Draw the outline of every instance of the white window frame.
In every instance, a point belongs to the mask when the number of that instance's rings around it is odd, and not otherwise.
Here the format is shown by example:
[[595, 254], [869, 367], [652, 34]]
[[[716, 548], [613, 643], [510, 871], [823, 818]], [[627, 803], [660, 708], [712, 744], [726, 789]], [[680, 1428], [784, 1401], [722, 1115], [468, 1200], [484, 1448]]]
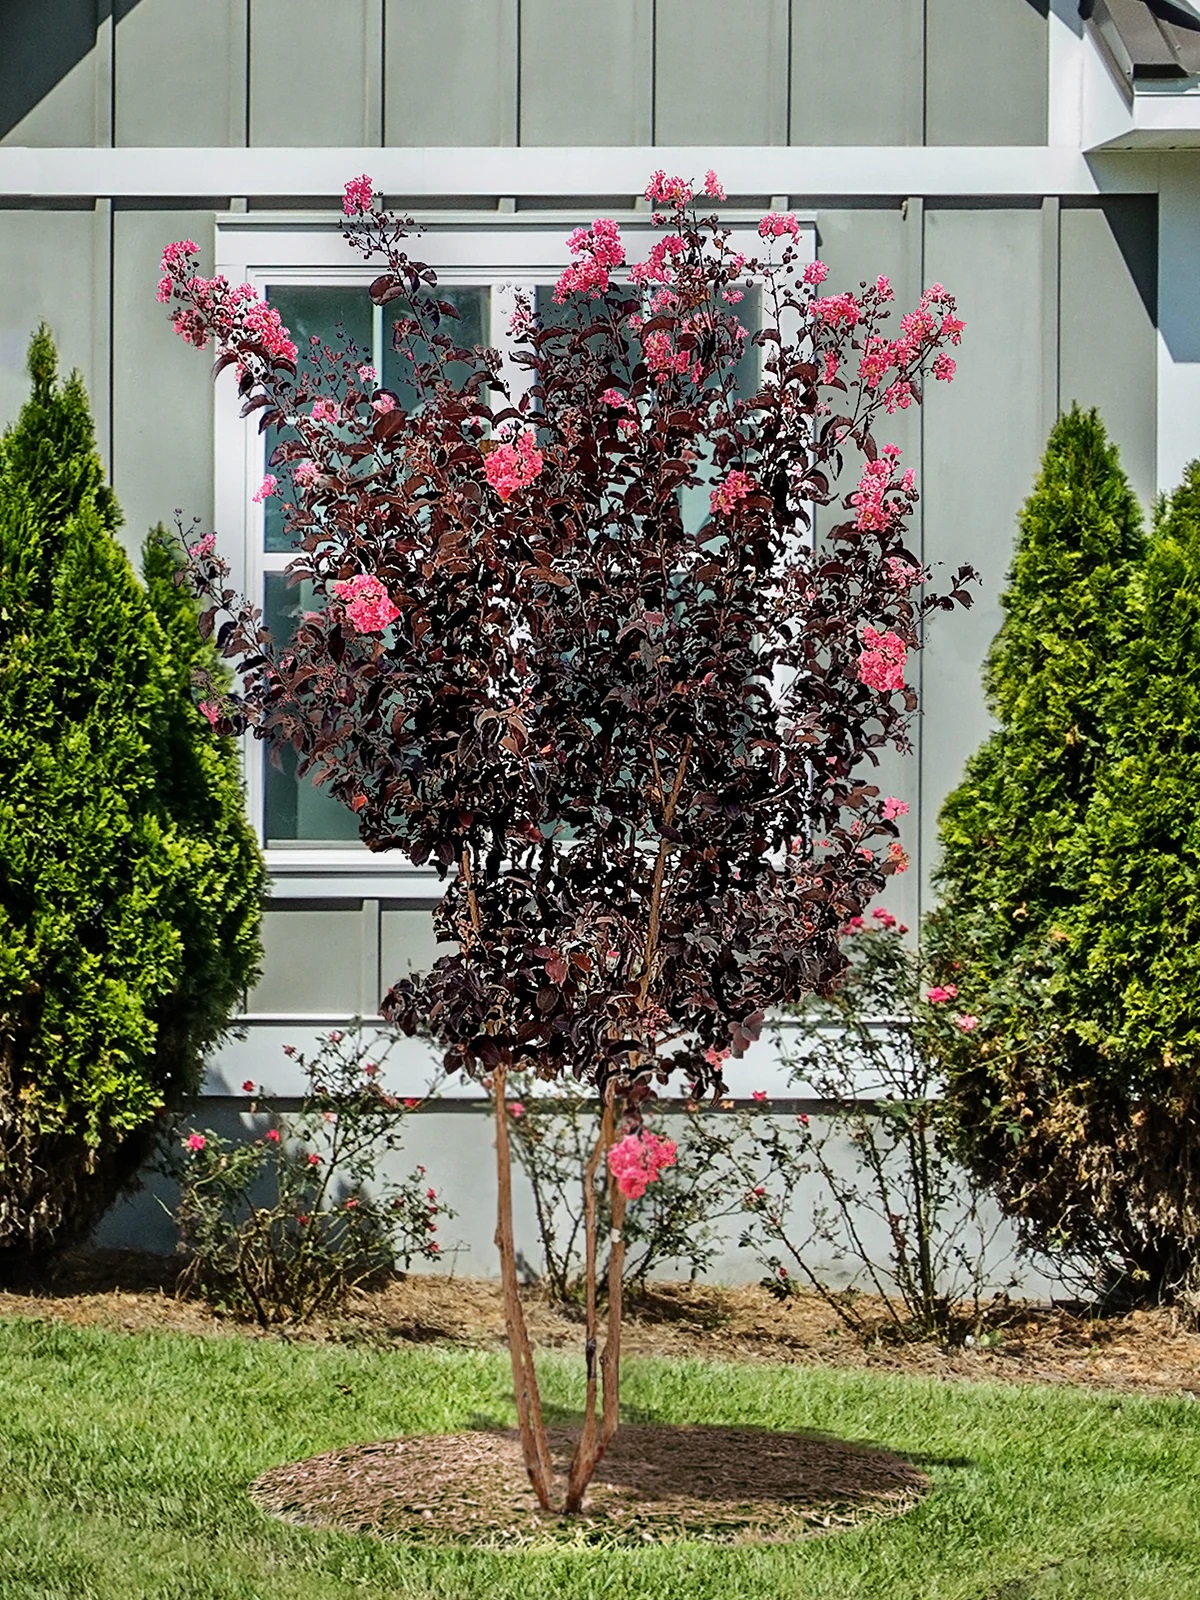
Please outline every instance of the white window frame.
[[[410, 252], [434, 267], [445, 286], [492, 286], [490, 343], [503, 351], [510, 345], [507, 327], [518, 288], [530, 292], [553, 281], [572, 260], [565, 241], [570, 230], [593, 220], [597, 203], [583, 199], [570, 212], [432, 212], [413, 216], [423, 230]], [[341, 236], [341, 218], [331, 213], [229, 213], [216, 216], [216, 269], [233, 283], [248, 282], [263, 294], [268, 285], [345, 286], [368, 283], [382, 269], [355, 256]], [[360, 845], [267, 845], [265, 837], [265, 746], [247, 735], [242, 752], [249, 816], [264, 850], [275, 898], [375, 897], [436, 900], [442, 889], [434, 872], [408, 864], [399, 854], [374, 855]], [[239, 419], [233, 374], [218, 379], [215, 407], [215, 504], [219, 549], [231, 566], [231, 586], [261, 605], [266, 573], [286, 570], [291, 554], [264, 551], [264, 512], [252, 499], [264, 473], [264, 445], [256, 417]], [[662, 232], [646, 210], [616, 213], [632, 261], [644, 257]], [[751, 257], [767, 250], [757, 231], [759, 212], [723, 212], [733, 247]], [[816, 219], [801, 216], [798, 249], [804, 262], [816, 257]]]

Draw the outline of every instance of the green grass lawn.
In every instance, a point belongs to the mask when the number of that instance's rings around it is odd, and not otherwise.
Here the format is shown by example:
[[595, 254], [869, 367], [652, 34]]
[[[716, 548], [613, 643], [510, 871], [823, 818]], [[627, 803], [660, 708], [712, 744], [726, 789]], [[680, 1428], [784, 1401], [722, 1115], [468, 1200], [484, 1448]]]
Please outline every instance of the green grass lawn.
[[[383, 1600], [551, 1600], [849, 1600], [1197, 1600], [1200, 1595], [1200, 1405], [1190, 1401], [1101, 1396], [1062, 1389], [964, 1385], [851, 1371], [630, 1360], [625, 1383], [629, 1414], [639, 1419], [813, 1429], [886, 1446], [916, 1459], [933, 1481], [931, 1497], [905, 1517], [786, 1547], [717, 1548], [685, 1544], [640, 1549], [489, 1552], [384, 1545], [368, 1538], [305, 1531], [274, 1522], [249, 1503], [245, 1486], [269, 1465], [402, 1432], [461, 1430], [484, 1418], [511, 1422], [510, 1379], [503, 1355], [430, 1347], [385, 1351], [242, 1339], [111, 1333], [27, 1320], [0, 1323], [0, 1597], [4, 1600]], [[581, 1398], [575, 1362], [544, 1360], [548, 1399], [569, 1408]]]

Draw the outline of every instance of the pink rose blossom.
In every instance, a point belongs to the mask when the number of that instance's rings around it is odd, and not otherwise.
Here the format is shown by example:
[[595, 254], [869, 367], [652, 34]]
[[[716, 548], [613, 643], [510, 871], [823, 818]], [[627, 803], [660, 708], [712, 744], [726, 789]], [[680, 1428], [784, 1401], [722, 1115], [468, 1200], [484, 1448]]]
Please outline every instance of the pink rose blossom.
[[251, 1093], [254, 1091], [255, 1087], [253, 1080], [247, 1080], [243, 1082], [242, 1088], [244, 1093]]
[[964, 1032], [972, 1032], [979, 1026], [980, 1018], [972, 1014], [959, 1014], [954, 1017], [955, 1026]]
[[930, 1003], [939, 1004], [957, 998], [958, 992], [956, 985], [935, 985], [930, 988], [927, 995], [927, 999]]
[[279, 1143], [281, 1136], [277, 1129], [272, 1128], [268, 1130], [265, 1136], [267, 1140], [273, 1143]]
[[307, 1164], [312, 1167], [320, 1166], [322, 1158], [316, 1152], [312, 1152], [308, 1155]]
[[360, 215], [371, 209], [373, 198], [373, 182], [366, 174], [346, 182], [343, 203], [344, 214], [348, 216]]
[[346, 603], [346, 615], [352, 626], [360, 633], [380, 632], [400, 615], [399, 608], [393, 603], [380, 579], [368, 574], [358, 574], [351, 578], [334, 582], [332, 592], [336, 598]]
[[751, 1098], [754, 1102], [764, 1102], [768, 1099], [767, 1091], [763, 1090], [752, 1091]]
[[336, 1045], [340, 1043], [344, 1038], [344, 1033], [340, 1030], [330, 1030], [326, 1037], [329, 1043]]
[[205, 1148], [207, 1142], [205, 1137], [199, 1133], [193, 1132], [187, 1138], [185, 1142], [188, 1149], [194, 1152], [199, 1152]]
[[859, 681], [881, 692], [890, 692], [904, 688], [904, 671], [907, 649], [902, 639], [892, 631], [882, 634], [868, 625], [864, 630], [864, 647], [859, 657], [858, 668]]
[[885, 908], [879, 907], [872, 911], [872, 917], [885, 931], [889, 931], [897, 925], [897, 918]]
[[268, 473], [264, 477], [260, 486], [252, 498], [254, 503], [261, 503], [277, 492], [278, 481], [275, 475]]
[[198, 708], [211, 726], [215, 727], [220, 718], [221, 710], [219, 703], [207, 700], [203, 700], [199, 702]]
[[515, 1101], [508, 1103], [507, 1108], [509, 1115], [515, 1119], [519, 1119], [525, 1115], [525, 1106], [520, 1102]]
[[486, 480], [504, 503], [517, 491], [526, 487], [535, 481], [543, 469], [544, 459], [536, 444], [536, 433], [532, 428], [523, 430], [514, 443], [505, 442], [498, 445], [485, 457], [484, 467]]
[[629, 1199], [641, 1198], [650, 1183], [656, 1181], [661, 1170], [675, 1163], [677, 1151], [675, 1141], [663, 1139], [648, 1131], [642, 1130], [627, 1135], [609, 1150], [608, 1163], [613, 1177], [622, 1193]]

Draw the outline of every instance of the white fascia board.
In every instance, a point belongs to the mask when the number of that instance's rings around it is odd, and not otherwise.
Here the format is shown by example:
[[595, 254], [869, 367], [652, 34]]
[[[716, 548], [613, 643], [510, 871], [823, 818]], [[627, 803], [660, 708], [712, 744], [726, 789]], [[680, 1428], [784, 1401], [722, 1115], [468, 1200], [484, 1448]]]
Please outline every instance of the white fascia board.
[[1067, 147], [771, 147], [463, 148], [0, 148], [0, 198], [33, 199], [271, 197], [340, 196], [347, 176], [368, 170], [380, 192], [406, 199], [637, 195], [656, 167], [693, 175], [712, 165], [730, 195], [867, 196], [991, 196], [1092, 195], [1131, 186], [1153, 188], [1151, 180], [1094, 165], [1080, 150]]
[[446, 887], [433, 870], [414, 867], [398, 854], [374, 854], [364, 849], [342, 851], [305, 847], [293, 849], [269, 848], [264, 852], [269, 880], [268, 897], [271, 901], [321, 898], [376, 899], [433, 905], [441, 899]]
[[1084, 150], [1094, 156], [1109, 152], [1149, 152], [1200, 148], [1200, 79], [1134, 81], [1132, 88], [1122, 77], [1090, 32], [1083, 42], [1082, 79], [1082, 142]]

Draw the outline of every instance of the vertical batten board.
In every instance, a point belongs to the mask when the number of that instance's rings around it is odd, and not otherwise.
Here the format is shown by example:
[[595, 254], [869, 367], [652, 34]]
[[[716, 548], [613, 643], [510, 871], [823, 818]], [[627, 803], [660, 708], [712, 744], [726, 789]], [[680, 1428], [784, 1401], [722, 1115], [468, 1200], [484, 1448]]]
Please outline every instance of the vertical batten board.
[[250, 0], [249, 144], [276, 147], [323, 146], [356, 147], [369, 143], [368, 53], [379, 45], [378, 33], [369, 27], [369, 0], [343, 0], [333, 11], [326, 0]]
[[657, 0], [655, 54], [655, 144], [698, 146], [697, 176], [709, 165], [701, 152], [721, 145], [774, 145], [787, 143], [789, 13], [787, 0]]
[[[792, 0], [790, 143], [805, 146], [910, 146], [922, 143], [923, 102], [924, 0], [890, 0], [882, 7], [879, 0]], [[858, 90], [867, 60], [886, 61], [886, 70], [870, 72], [869, 87]]]
[[1158, 294], [1158, 388], [1157, 490], [1168, 493], [1180, 483], [1185, 467], [1200, 454], [1200, 296], [1197, 292], [1196, 273], [1200, 255], [1200, 154], [1163, 153], [1160, 171]]
[[109, 92], [110, 84], [97, 57], [98, 6], [95, 0], [55, 0], [52, 22], [46, 0], [6, 0], [0, 11], [0, 144], [32, 146], [92, 146], [96, 136], [99, 97]]
[[[246, 0], [115, 0], [115, 143], [126, 146], [225, 146], [245, 144]], [[164, 188], [169, 187], [169, 171], [164, 169]]]
[[644, 0], [607, 0], [602, 8], [587, 0], [520, 0], [520, 144], [529, 145], [593, 146], [614, 145], [646, 146], [652, 142], [653, 84], [653, 7]]
[[110, 0], [97, 0], [97, 15], [94, 54], [94, 115], [93, 142], [98, 147], [113, 146], [114, 142], [114, 22]]
[[95, 214], [91, 205], [78, 210], [0, 209], [0, 430], [14, 419], [29, 393], [26, 358], [30, 337], [43, 319], [48, 323], [59, 350], [61, 372], [79, 368], [91, 395], [107, 390], [107, 374], [97, 370], [93, 320], [97, 296], [95, 282]]
[[384, 143], [399, 146], [511, 146], [517, 142], [518, 0], [385, 0]]
[[198, 515], [207, 530], [212, 524], [213, 399], [212, 354], [185, 345], [171, 329], [166, 310], [155, 298], [162, 249], [167, 242], [190, 237], [200, 245], [201, 272], [212, 273], [212, 212], [117, 209], [114, 218], [113, 275], [113, 480], [126, 520], [122, 535], [131, 551], [138, 549], [149, 527], [160, 521], [172, 524], [176, 508], [182, 509], [186, 526]]
[[926, 54], [925, 139], [930, 145], [992, 145], [1001, 146], [1044, 145], [1047, 141], [1049, 62], [1047, 0], [926, 0]]
[[964, 764], [991, 729], [981, 687], [981, 665], [1001, 620], [1000, 599], [1011, 563], [1018, 511], [1033, 486], [1044, 442], [1041, 407], [1042, 351], [1043, 222], [1040, 208], [976, 209], [926, 206], [925, 275], [955, 293], [966, 328], [953, 384], [933, 384], [926, 404], [924, 473], [925, 553], [936, 578], [968, 561], [982, 574], [971, 610], [941, 614], [933, 620], [923, 655], [922, 852], [926, 883], [936, 858], [937, 813], [946, 793], [961, 780]]
[[368, 1016], [376, 1014], [380, 1001], [380, 944], [381, 934], [380, 901], [375, 898], [365, 898], [362, 903], [361, 952], [362, 956], [359, 1002], [357, 1008], [357, 1015]]
[[[862, 280], [873, 283], [881, 273], [888, 275], [897, 298], [892, 306], [894, 323], [918, 301], [921, 285], [921, 208], [890, 203], [876, 208], [842, 208], [817, 211], [818, 256], [830, 266], [826, 292], [857, 291]], [[863, 777], [909, 803], [910, 815], [901, 822], [901, 841], [912, 857], [912, 868], [890, 880], [880, 902], [911, 927], [915, 925], [917, 910], [917, 859], [918, 769], [916, 755], [906, 757], [889, 750], [880, 754], [880, 767], [863, 766]], [[878, 443], [896, 442], [903, 450], [903, 464], [917, 468], [920, 488], [920, 416], [911, 410], [884, 417], [877, 432]], [[854, 490], [863, 460], [851, 446], [844, 478], [838, 485], [838, 500], [818, 512], [818, 532], [853, 516], [840, 502], [842, 496]], [[917, 723], [912, 730], [913, 750], [918, 750], [922, 727]]]
[[101, 198], [94, 201], [92, 236], [92, 380], [90, 396], [98, 449], [110, 480], [112, 471], [112, 342], [113, 284], [112, 268], [113, 248], [113, 210], [111, 199]]
[[[1138, 496], [1148, 507], [1156, 489], [1156, 388], [1157, 204], [1155, 196], [1113, 196], [1095, 205], [1061, 209], [1062, 256], [1060, 401], [1064, 410], [1074, 402], [1099, 409]], [[1193, 417], [1193, 454], [1200, 454], [1200, 418]]]

